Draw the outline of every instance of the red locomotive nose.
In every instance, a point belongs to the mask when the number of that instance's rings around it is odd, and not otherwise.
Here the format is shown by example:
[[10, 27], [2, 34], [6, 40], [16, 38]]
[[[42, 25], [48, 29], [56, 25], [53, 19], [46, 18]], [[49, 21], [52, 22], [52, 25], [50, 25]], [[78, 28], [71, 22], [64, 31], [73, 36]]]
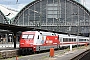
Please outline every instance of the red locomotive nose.
[[20, 47], [29, 47], [33, 45], [33, 39], [29, 39], [25, 40], [27, 39], [23, 39], [21, 40], [20, 41]]

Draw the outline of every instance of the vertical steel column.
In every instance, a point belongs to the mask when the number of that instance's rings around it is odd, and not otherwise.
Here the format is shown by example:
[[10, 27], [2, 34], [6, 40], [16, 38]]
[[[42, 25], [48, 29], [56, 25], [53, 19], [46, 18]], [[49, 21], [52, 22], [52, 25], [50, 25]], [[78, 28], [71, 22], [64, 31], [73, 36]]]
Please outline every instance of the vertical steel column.
[[66, 25], [66, 16], [67, 18], [66, 13], [67, 13], [66, 8], [67, 7], [66, 0], [65, 1], [65, 23], [64, 21], [65, 24], [63, 25]]
[[42, 26], [42, 1], [40, 1], [40, 12], [38, 12], [40, 16], [39, 28], [41, 29], [42, 28], [41, 24]]
[[4, 34], [6, 35], [6, 43], [8, 43], [8, 33]]
[[14, 44], [14, 48], [16, 48], [16, 32], [13, 32], [14, 35], [13, 36]]
[[57, 23], [57, 31], [56, 29], [57, 33], [59, 30], [59, 26], [60, 14], [60, 0], [56, 1], [58, 2], [57, 7], [57, 19], [56, 17]]
[[39, 27], [41, 30], [41, 25], [42, 15], [43, 14], [39, 13], [40, 17]]
[[77, 30], [77, 49], [78, 47], [79, 35], [78, 37], [79, 33], [79, 22], [77, 20], [77, 26], [76, 24]]

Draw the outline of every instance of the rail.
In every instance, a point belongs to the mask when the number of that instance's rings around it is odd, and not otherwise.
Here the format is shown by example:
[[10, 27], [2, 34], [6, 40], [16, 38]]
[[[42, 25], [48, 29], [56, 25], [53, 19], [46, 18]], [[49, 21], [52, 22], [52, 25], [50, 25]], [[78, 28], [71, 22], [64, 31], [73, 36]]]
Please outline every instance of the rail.
[[90, 52], [90, 49], [89, 49], [85, 51], [71, 59], [69, 60], [79, 60], [86, 55], [86, 54]]

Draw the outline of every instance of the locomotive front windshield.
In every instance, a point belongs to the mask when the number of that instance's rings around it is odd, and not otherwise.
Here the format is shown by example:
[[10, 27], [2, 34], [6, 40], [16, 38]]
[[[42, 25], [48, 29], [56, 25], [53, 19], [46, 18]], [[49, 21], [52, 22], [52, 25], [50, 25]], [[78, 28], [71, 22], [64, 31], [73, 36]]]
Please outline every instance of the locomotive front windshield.
[[26, 34], [21, 36], [23, 37], [21, 38], [28, 39], [33, 39], [34, 37], [34, 35], [30, 35]]

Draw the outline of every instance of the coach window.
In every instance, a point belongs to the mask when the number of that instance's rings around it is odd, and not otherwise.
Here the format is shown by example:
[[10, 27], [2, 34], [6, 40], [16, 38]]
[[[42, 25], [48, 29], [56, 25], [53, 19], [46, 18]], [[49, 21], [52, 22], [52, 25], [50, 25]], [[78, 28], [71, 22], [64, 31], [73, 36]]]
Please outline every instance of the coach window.
[[78, 40], [81, 41], [81, 39]]
[[68, 42], [70, 42], [70, 39], [68, 37]]
[[79, 41], [83, 41], [83, 39], [79, 39]]
[[72, 40], [74, 39], [70, 38], [70, 42], [72, 42]]
[[84, 39], [81, 40], [84, 41]]
[[66, 38], [66, 42], [68, 42], [68, 38]]
[[65, 42], [69, 42], [69, 38], [66, 38], [67, 41]]
[[72, 41], [73, 43], [73, 39], [72, 37]]
[[72, 37], [72, 41], [73, 43], [73, 39]]
[[63, 38], [63, 42], [66, 42], [68, 40], [65, 38]]
[[71, 42], [73, 42], [73, 38], [71, 38]]
[[67, 40], [69, 39], [65, 38], [65, 42], [69, 41]]
[[76, 39], [73, 40], [76, 41]]
[[77, 39], [74, 39], [74, 43], [76, 40]]
[[71, 42], [71, 38], [69, 38], [69, 42]]
[[71, 37], [70, 41], [71, 43], [73, 39]]
[[69, 38], [69, 42], [73, 41], [71, 40], [73, 39]]
[[63, 42], [65, 42], [65, 38], [63, 38]]
[[83, 40], [86, 41], [86, 39]]

